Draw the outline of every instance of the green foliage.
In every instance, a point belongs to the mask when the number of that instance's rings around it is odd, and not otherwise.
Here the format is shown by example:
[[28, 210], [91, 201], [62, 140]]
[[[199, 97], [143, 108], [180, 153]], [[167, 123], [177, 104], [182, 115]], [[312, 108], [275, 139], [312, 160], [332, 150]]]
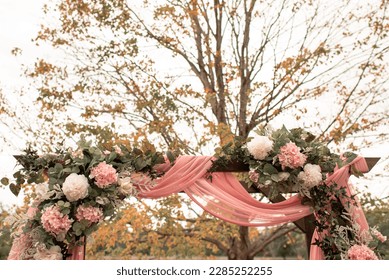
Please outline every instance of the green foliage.
[[3, 209], [3, 208], [0, 203], [0, 260], [4, 260], [7, 259], [12, 243], [13, 238], [11, 236], [11, 229], [10, 225], [7, 224], [5, 220], [9, 215], [9, 213]]
[[[389, 237], [389, 198], [381, 199], [376, 197], [372, 197], [371, 193], [365, 193], [361, 199], [361, 204], [363, 205], [365, 214], [368, 221], [370, 225], [377, 227], [380, 232], [385, 236]], [[386, 260], [389, 260], [389, 239], [383, 243], [379, 243], [379, 249], [382, 254]]]

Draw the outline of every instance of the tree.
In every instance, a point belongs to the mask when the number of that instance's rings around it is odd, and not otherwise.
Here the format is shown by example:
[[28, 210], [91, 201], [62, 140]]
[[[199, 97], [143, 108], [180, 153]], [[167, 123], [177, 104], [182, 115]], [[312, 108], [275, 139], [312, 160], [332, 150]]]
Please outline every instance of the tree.
[[[382, 198], [373, 197], [370, 193], [366, 193], [361, 200], [362, 205], [363, 205], [367, 220], [368, 220], [369, 224], [374, 226], [378, 228], [378, 229], [384, 236], [389, 237], [389, 210], [388, 197], [381, 199]], [[380, 245], [380, 249], [384, 255], [385, 259], [389, 259], [389, 242], [388, 240]]]
[[[55, 16], [56, 21], [43, 26], [36, 39], [36, 44], [50, 44], [64, 60], [38, 59], [34, 68], [27, 72], [37, 86], [38, 92], [36, 99], [40, 106], [40, 116], [45, 122], [47, 137], [60, 140], [84, 133], [95, 136], [102, 143], [122, 138], [131, 139], [134, 146], [141, 142], [147, 148], [150, 142], [164, 149], [178, 149], [185, 153], [198, 154], [228, 142], [236, 135], [245, 138], [258, 126], [264, 127], [288, 114], [329, 142], [337, 143], [352, 134], [378, 131], [388, 117], [388, 107], [386, 101], [388, 36], [387, 1], [372, 1], [365, 3], [358, 1], [272, 1], [240, 0], [227, 1], [193, 0], [140, 1], [110, 0], [62, 0], [52, 6], [45, 6], [44, 11], [49, 16]], [[241, 227], [234, 244], [228, 244], [239, 258], [250, 258], [249, 253], [255, 244], [250, 241], [248, 228]], [[320, 106], [326, 100], [331, 100], [325, 108]], [[381, 137], [387, 138], [388, 134], [382, 132]], [[305, 118], [314, 114], [314, 119]]]
[[11, 231], [10, 226], [6, 223], [5, 219], [9, 216], [9, 213], [5, 210], [3, 208], [1, 204], [0, 207], [0, 223], [1, 227], [0, 234], [0, 260], [8, 259], [7, 258], [12, 244]]
[[[171, 258], [177, 259], [200, 258], [215, 258], [215, 256], [227, 257], [231, 259], [239, 257], [234, 255], [238, 251], [230, 245], [237, 245], [238, 235], [238, 226], [221, 221], [204, 212], [199, 214], [194, 208], [186, 209], [187, 202], [184, 197], [172, 196], [167, 199], [159, 201], [151, 207], [146, 203], [142, 202], [138, 203], [131, 202], [125, 207], [119, 210], [118, 214], [113, 220], [104, 222], [88, 241], [87, 252], [87, 257], [91, 259], [117, 258], [121, 259], [136, 258], [156, 259]], [[296, 230], [296, 226], [284, 225], [285, 226], [264, 230], [252, 229], [249, 236], [252, 243], [256, 245], [251, 253], [253, 257], [265, 251], [268, 245], [292, 231]]]

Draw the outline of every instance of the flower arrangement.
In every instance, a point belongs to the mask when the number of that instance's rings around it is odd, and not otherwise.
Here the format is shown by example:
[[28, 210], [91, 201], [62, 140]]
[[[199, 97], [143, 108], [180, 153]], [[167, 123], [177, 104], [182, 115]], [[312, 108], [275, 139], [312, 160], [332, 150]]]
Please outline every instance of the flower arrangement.
[[[271, 199], [282, 193], [299, 193], [303, 198], [303, 202], [312, 206], [316, 219], [316, 227], [323, 238], [314, 242], [323, 250], [326, 259], [374, 259], [380, 257], [379, 245], [387, 240], [375, 229], [363, 234], [370, 238], [362, 238], [359, 230], [355, 228], [355, 224], [341, 201], [353, 206], [356, 202], [353, 197], [348, 197], [345, 190], [335, 185], [328, 186], [325, 182], [327, 174], [332, 173], [336, 166], [341, 167], [353, 161], [357, 156], [352, 153], [345, 153], [340, 156], [331, 152], [326, 145], [318, 140], [314, 135], [300, 128], [289, 130], [283, 127], [274, 131], [259, 130], [255, 136], [244, 140], [237, 137], [234, 142], [228, 144], [218, 150], [218, 157], [209, 171], [213, 172], [232, 163], [244, 164], [249, 166], [248, 182], [249, 186], [254, 185], [268, 192]], [[352, 170], [353, 174], [359, 176], [359, 171]]]
[[264, 130], [257, 131], [257, 134], [245, 141], [237, 137], [234, 142], [228, 144], [220, 149], [218, 157], [210, 171], [211, 173], [220, 166], [225, 166], [232, 162], [240, 162], [249, 165], [250, 169], [249, 173], [252, 182], [270, 190], [270, 196], [273, 197], [280, 193], [284, 193], [299, 192], [303, 195], [309, 198], [309, 190], [323, 182], [327, 173], [332, 172], [336, 165], [341, 166], [350, 162], [357, 156], [348, 152], [346, 161], [342, 161], [339, 155], [330, 152], [327, 146], [315, 139], [315, 136], [302, 129], [293, 129], [289, 131], [283, 126], [282, 128], [271, 132]]
[[[121, 205], [125, 197], [136, 194], [140, 186], [149, 188], [153, 186], [153, 180], [163, 174], [155, 170], [153, 166], [165, 162], [164, 155], [153, 151], [144, 152], [138, 149], [129, 149], [124, 146], [114, 147], [109, 151], [93, 147], [85, 141], [81, 141], [77, 150], [58, 151], [57, 153], [43, 156], [38, 156], [36, 151], [30, 149], [26, 150], [24, 155], [17, 158], [23, 168], [15, 174], [16, 182], [10, 184], [10, 188], [16, 195], [25, 183], [35, 184], [37, 190], [35, 199], [27, 214], [14, 221], [15, 245], [14, 255], [9, 257], [16, 259], [66, 259], [71, 245], [81, 245], [82, 236], [86, 236], [96, 230], [99, 222], [115, 215], [115, 209]], [[174, 162], [174, 154], [168, 153], [170, 162]]]

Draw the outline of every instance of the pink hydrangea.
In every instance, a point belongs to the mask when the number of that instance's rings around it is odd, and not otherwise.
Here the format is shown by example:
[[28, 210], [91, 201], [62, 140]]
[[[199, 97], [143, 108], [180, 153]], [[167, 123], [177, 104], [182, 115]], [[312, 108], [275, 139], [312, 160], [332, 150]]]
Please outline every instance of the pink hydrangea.
[[76, 214], [76, 218], [78, 221], [85, 220], [91, 223], [97, 223], [103, 219], [103, 213], [101, 209], [96, 207], [80, 205], [77, 209]]
[[48, 232], [56, 236], [62, 235], [66, 234], [69, 229], [70, 229], [72, 224], [72, 220], [70, 219], [69, 219], [68, 215], [61, 213], [59, 207], [56, 205], [52, 205], [52, 206], [45, 208], [42, 213], [41, 220], [43, 228]]
[[365, 245], [353, 245], [348, 251], [347, 253], [350, 260], [378, 260], [378, 258], [374, 252], [374, 251]]
[[289, 167], [293, 169], [300, 167], [302, 167], [305, 163], [307, 158], [308, 157], [300, 152], [300, 148], [296, 146], [296, 144], [292, 142], [290, 142], [280, 148], [280, 152], [278, 156], [279, 161], [283, 170], [287, 167]]
[[95, 180], [96, 185], [100, 188], [105, 188], [111, 185], [116, 183], [118, 178], [117, 173], [115, 169], [112, 165], [108, 164], [105, 162], [100, 162], [96, 167], [92, 168], [90, 175], [90, 178], [94, 178]]

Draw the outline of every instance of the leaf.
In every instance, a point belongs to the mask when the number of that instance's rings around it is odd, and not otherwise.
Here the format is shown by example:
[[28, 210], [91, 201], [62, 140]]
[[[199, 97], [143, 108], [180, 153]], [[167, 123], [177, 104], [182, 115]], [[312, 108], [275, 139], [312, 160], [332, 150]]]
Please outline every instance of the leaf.
[[145, 162], [142, 158], [137, 158], [135, 162], [135, 167], [137, 171], [139, 171], [143, 169], [143, 168], [147, 166], [146, 160]]
[[5, 177], [4, 176], [1, 180], [1, 183], [6, 186], [10, 185], [9, 184], [9, 179]]
[[172, 152], [171, 151], [168, 151], [167, 150], [166, 155], [170, 163], [172, 164], [174, 163], [176, 158]]
[[12, 183], [9, 187], [11, 192], [16, 196], [18, 196], [19, 192], [20, 194], [21, 187], [22, 186], [18, 185]]
[[278, 171], [273, 165], [266, 163], [263, 169], [264, 174], [272, 175], [274, 174], [278, 174]]

